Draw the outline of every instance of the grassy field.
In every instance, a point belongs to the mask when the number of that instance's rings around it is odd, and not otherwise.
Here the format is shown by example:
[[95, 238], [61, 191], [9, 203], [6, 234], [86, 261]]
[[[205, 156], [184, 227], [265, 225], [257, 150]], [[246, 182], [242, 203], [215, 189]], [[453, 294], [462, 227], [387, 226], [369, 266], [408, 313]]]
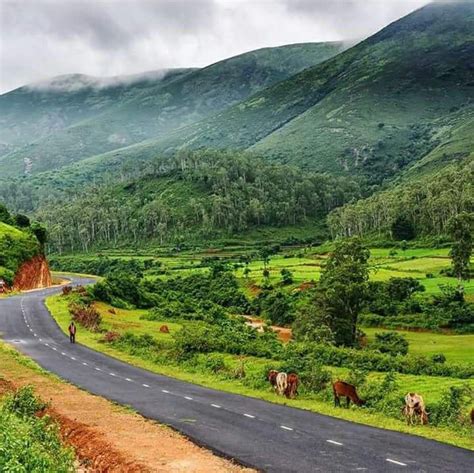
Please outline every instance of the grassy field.
[[[451, 264], [448, 248], [435, 249], [431, 248], [414, 248], [403, 251], [398, 249], [394, 255], [391, 249], [372, 248], [370, 262], [371, 272], [370, 279], [376, 281], [386, 281], [393, 277], [412, 277], [419, 280], [424, 286], [427, 294], [440, 293], [440, 285], [457, 285], [456, 279], [445, 275], [440, 272], [449, 268]], [[159, 277], [170, 277], [178, 275], [186, 275], [198, 271], [208, 271], [198, 266], [204, 258], [212, 257], [225, 258], [240, 266], [235, 270], [236, 276], [240, 278], [244, 285], [255, 284], [259, 285], [263, 283], [264, 279], [263, 275], [264, 263], [255, 253], [255, 247], [236, 246], [229, 248], [218, 248], [203, 250], [187, 251], [171, 254], [161, 255], [162, 249], [143, 250], [138, 254], [133, 251], [122, 250], [105, 251], [100, 254], [112, 258], [144, 260], [151, 258], [161, 263], [164, 274]], [[268, 265], [270, 274], [268, 282], [275, 285], [281, 281], [280, 271], [285, 268], [292, 272], [294, 281], [294, 287], [306, 282], [315, 281], [319, 279], [326, 255], [331, 248], [324, 246], [313, 248], [291, 248], [283, 249], [281, 253], [271, 256]], [[468, 300], [474, 301], [474, 279], [468, 282], [464, 282], [466, 296]], [[248, 266], [249, 272], [246, 279], [244, 273], [245, 266], [239, 261], [239, 255], [253, 255], [252, 259]], [[98, 254], [87, 254], [83, 255], [69, 256], [66, 258], [91, 259], [99, 258]]]
[[[205, 372], [191, 366], [178, 365], [172, 362], [153, 361], [123, 352], [104, 342], [102, 333], [93, 333], [79, 328], [78, 342], [117, 358], [152, 371], [217, 389], [260, 398], [273, 402], [286, 404], [365, 424], [416, 434], [474, 450], [472, 440], [451, 430], [432, 427], [407, 427], [403, 421], [355, 408], [347, 410], [334, 408], [331, 402], [317, 399], [310, 395], [304, 395], [298, 399], [289, 401], [274, 394], [271, 389], [260, 389], [249, 387], [239, 380]], [[173, 343], [172, 334], [180, 328], [180, 324], [167, 321], [148, 321], [139, 319], [147, 311], [141, 310], [128, 310], [114, 309], [115, 314], [111, 313], [111, 307], [102, 303], [96, 305], [102, 316], [102, 328], [121, 333], [130, 332], [138, 335], [148, 333], [166, 345]], [[398, 375], [398, 391], [401, 396], [408, 391], [415, 390], [423, 395], [428, 402], [435, 402], [439, 400], [442, 392], [450, 386], [468, 384], [474, 389], [474, 380], [465, 381], [452, 378], [404, 375]], [[47, 299], [47, 306], [65, 333], [71, 318], [67, 308], [68, 300], [61, 296], [54, 296]], [[271, 361], [259, 358], [246, 357], [245, 364], [247, 374], [259, 372]], [[349, 373], [347, 369], [329, 367], [334, 378], [343, 377]], [[224, 355], [229, 366], [237, 366], [238, 358], [231, 355]], [[164, 323], [170, 328], [170, 334], [163, 334], [158, 329]], [[384, 375], [380, 373], [369, 373], [369, 380], [379, 379]], [[466, 343], [465, 350], [469, 349]]]
[[[459, 335], [425, 332], [397, 331], [405, 336], [409, 343], [409, 352], [429, 356], [434, 354], [443, 353], [446, 357], [447, 361], [464, 364], [474, 364], [474, 335]], [[373, 339], [375, 333], [386, 331], [379, 328], [363, 328], [363, 330], [368, 336], [369, 340]]]

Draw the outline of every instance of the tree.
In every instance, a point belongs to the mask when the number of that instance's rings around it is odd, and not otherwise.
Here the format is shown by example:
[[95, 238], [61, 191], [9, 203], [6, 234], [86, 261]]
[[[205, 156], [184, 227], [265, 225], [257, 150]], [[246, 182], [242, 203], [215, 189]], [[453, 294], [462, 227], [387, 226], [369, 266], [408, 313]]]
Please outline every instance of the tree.
[[470, 259], [472, 252], [472, 236], [474, 224], [474, 213], [462, 212], [459, 214], [449, 219], [447, 226], [447, 230], [454, 242], [450, 252], [450, 256], [452, 260], [452, 270], [460, 285], [462, 280], [470, 280]]
[[21, 228], [26, 228], [30, 226], [30, 219], [25, 215], [21, 214], [17, 214], [14, 218], [15, 218], [15, 225]]
[[367, 303], [369, 271], [368, 262], [371, 253], [358, 238], [338, 242], [334, 252], [329, 256], [318, 286], [320, 308], [327, 313], [330, 327], [334, 335], [336, 344], [341, 345], [354, 346], [358, 340], [356, 331], [358, 318], [363, 306]]
[[408, 352], [409, 344], [404, 335], [395, 332], [384, 332], [380, 333], [375, 333], [375, 341], [372, 343], [371, 348], [378, 350], [382, 353], [386, 353], [394, 356], [399, 355], [406, 355]]
[[415, 236], [415, 231], [411, 222], [406, 216], [400, 215], [396, 219], [393, 223], [391, 228], [392, 236], [395, 240], [412, 240]]
[[36, 222], [31, 225], [31, 229], [33, 233], [36, 237], [42, 247], [44, 246], [47, 240], [47, 232], [46, 228], [42, 225]]
[[293, 275], [291, 271], [286, 268], [283, 268], [280, 272], [280, 273], [282, 280], [283, 285], [289, 285], [293, 283]]

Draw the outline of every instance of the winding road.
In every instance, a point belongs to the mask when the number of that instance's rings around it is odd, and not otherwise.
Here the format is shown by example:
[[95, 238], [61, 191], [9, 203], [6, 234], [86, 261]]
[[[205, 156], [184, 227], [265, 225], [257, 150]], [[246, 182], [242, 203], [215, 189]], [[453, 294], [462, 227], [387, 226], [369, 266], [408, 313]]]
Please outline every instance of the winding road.
[[[224, 456], [234, 458], [245, 465], [269, 472], [347, 472], [352, 471], [375, 472], [474, 472], [474, 452], [409, 435], [361, 425], [330, 417], [260, 400], [206, 388], [150, 372], [119, 361], [78, 344], [72, 346], [44, 306], [44, 298], [60, 289], [51, 287], [0, 300], [0, 336], [47, 370], [88, 391], [124, 405], [129, 405], [144, 416], [171, 426], [200, 444]], [[72, 284], [86, 284], [92, 280], [73, 278]]]

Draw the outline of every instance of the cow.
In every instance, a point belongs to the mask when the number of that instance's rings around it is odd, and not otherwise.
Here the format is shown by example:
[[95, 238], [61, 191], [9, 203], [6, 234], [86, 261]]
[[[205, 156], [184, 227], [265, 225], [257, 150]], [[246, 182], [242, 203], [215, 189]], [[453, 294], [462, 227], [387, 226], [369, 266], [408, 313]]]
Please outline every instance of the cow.
[[346, 397], [346, 407], [349, 407], [351, 400], [355, 405], [362, 406], [366, 402], [358, 397], [355, 386], [352, 385], [343, 381], [338, 380], [332, 383], [333, 392], [334, 396], [334, 402], [336, 407], [341, 405], [340, 401], [340, 397]]
[[275, 390], [276, 390], [277, 383], [276, 385], [276, 380], [278, 373], [278, 371], [274, 370], [270, 370], [268, 373], [267, 378], [270, 383]]
[[471, 424], [474, 425], [474, 408], [472, 408], [470, 414], [470, 416]]
[[285, 391], [285, 396], [290, 399], [291, 399], [295, 398], [298, 393], [297, 388], [298, 390], [299, 380], [298, 375], [294, 373], [290, 373], [287, 377], [287, 387]]
[[277, 392], [279, 395], [283, 395], [287, 389], [288, 381], [287, 382], [288, 377], [287, 373], [283, 372], [279, 372], [277, 375], [276, 380], [276, 388]]
[[415, 416], [419, 417], [421, 425], [428, 424], [428, 414], [426, 410], [425, 404], [422, 396], [416, 393], [408, 393], [405, 397], [405, 405], [403, 409], [403, 413], [405, 416], [407, 424], [413, 425], [414, 423]]

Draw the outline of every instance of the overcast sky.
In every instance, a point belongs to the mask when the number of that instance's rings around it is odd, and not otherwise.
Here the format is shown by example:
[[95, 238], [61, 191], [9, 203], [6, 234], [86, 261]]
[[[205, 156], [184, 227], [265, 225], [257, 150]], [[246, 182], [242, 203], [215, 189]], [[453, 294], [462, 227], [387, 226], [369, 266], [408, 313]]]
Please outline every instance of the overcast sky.
[[127, 74], [172, 67], [204, 66], [239, 53], [263, 47], [302, 42], [331, 41], [366, 37], [391, 22], [428, 2], [428, 0], [0, 0], [0, 93], [22, 85], [57, 75], [75, 72], [101, 76]]

